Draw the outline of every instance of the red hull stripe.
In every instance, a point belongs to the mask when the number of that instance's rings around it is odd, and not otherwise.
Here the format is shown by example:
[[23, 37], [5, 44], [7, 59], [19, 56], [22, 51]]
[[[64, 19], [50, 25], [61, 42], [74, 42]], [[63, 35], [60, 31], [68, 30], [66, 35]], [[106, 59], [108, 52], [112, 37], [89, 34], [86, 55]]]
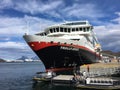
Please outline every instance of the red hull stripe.
[[61, 44], [53, 42], [52, 43], [50, 42], [28, 42], [29, 46], [35, 51], [37, 51], [41, 49], [46, 48], [52, 46], [63, 46], [67, 47], [65, 46], [72, 47], [85, 50], [90, 52], [100, 57], [99, 55], [87, 48], [83, 46], [77, 45], [76, 45], [71, 44], [73, 45], [69, 44], [59, 43]]
[[58, 68], [46, 69], [46, 72], [51, 71], [55, 72], [64, 71], [73, 70], [73, 66], [72, 68]]

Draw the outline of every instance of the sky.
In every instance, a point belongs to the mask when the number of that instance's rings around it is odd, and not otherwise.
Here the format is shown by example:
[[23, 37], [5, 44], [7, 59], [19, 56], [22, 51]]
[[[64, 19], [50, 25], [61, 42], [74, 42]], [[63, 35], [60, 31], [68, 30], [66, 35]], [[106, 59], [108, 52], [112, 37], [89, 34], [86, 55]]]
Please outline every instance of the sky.
[[31, 57], [35, 56], [34, 52], [32, 51], [26, 43], [23, 38], [23, 35], [27, 32], [30, 34], [34, 34], [38, 32], [43, 31], [47, 26], [67, 21], [71, 21], [88, 20], [94, 27], [94, 31], [96, 34], [100, 43], [101, 43], [103, 51], [104, 50], [111, 50], [115, 52], [116, 52], [120, 51], [120, 4], [119, 6], [120, 0], [0, 0], [0, 58], [7, 59], [9, 60], [16, 59], [22, 56], [26, 56]]

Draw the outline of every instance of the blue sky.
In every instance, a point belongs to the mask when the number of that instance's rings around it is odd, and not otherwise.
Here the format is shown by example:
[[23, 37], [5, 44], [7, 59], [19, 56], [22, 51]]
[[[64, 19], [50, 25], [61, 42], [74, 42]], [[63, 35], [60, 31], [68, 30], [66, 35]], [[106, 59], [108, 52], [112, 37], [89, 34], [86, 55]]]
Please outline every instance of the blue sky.
[[20, 57], [23, 55], [27, 55], [25, 56], [31, 57], [35, 56], [35, 55], [25, 42], [22, 37], [24, 33], [29, 31], [29, 34], [33, 34], [43, 30], [46, 26], [54, 24], [59, 23], [66, 21], [70, 21], [87, 20], [94, 26], [94, 30], [104, 50], [111, 50], [115, 52], [120, 51], [120, 4], [119, 6], [120, 0], [0, 0], [0, 58], [9, 59], [15, 59]]

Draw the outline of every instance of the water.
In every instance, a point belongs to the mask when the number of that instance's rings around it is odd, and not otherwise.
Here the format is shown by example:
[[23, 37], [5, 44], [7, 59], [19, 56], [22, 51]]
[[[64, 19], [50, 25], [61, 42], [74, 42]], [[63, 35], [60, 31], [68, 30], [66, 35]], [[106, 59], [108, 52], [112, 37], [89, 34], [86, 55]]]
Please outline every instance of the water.
[[0, 63], [0, 90], [73, 90], [76, 88], [70, 87], [58, 86], [54, 86], [50, 84], [42, 83], [41, 83], [34, 85], [34, 84], [32, 80], [33, 76], [37, 73], [36, 72], [44, 71], [45, 70], [43, 64], [39, 62], [27, 62], [25, 63]]

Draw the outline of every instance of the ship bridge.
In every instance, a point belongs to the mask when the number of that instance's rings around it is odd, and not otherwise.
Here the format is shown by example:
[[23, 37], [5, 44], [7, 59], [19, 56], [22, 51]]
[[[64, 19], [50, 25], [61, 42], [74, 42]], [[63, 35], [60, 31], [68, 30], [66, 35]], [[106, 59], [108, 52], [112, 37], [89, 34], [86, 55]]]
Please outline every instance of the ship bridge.
[[46, 28], [44, 32], [38, 33], [36, 35], [44, 36], [55, 37], [60, 37], [64, 35], [72, 35], [72, 36], [80, 34], [78, 35], [82, 34], [80, 35], [90, 35], [91, 32], [93, 28], [88, 22], [89, 21], [78, 21], [76, 22], [72, 22], [64, 23], [59, 25], [55, 25], [48, 28]]

